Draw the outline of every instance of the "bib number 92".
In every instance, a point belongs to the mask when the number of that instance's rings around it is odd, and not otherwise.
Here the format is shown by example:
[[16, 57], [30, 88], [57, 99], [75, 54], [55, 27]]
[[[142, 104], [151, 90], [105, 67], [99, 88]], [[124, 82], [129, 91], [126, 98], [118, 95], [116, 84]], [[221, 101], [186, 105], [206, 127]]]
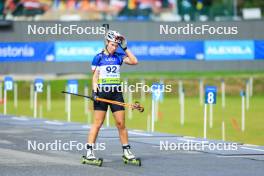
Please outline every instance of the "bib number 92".
[[106, 69], [107, 73], [116, 73], [117, 67], [115, 66], [107, 66]]

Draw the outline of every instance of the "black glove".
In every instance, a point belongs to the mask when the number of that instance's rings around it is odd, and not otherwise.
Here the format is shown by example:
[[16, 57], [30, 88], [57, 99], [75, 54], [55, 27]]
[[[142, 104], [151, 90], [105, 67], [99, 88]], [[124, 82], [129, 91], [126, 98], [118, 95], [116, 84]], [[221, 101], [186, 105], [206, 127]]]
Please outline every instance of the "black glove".
[[127, 50], [127, 42], [124, 36], [120, 36], [121, 42], [120, 44], [119, 44], [121, 48], [125, 51]]
[[96, 100], [98, 97], [98, 92], [95, 92], [93, 89], [92, 94], [92, 100], [96, 102], [98, 101]]

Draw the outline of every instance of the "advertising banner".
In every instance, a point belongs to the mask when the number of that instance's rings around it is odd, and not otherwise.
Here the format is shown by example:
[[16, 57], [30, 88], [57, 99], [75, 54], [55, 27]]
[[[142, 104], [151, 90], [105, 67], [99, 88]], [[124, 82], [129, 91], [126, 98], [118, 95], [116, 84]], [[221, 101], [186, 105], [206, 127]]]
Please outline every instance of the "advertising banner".
[[205, 48], [204, 46], [205, 52], [205, 60], [253, 60], [254, 58], [255, 53], [254, 52], [254, 42], [249, 40], [248, 41], [244, 41], [225, 40], [221, 41], [205, 41]]
[[50, 61], [54, 61], [54, 44], [51, 42], [9, 42], [7, 43], [0, 43], [0, 62], [18, 62], [22, 61], [22, 62], [26, 61], [31, 62], [36, 62], [43, 61], [41, 62]]
[[193, 60], [197, 59], [200, 60], [204, 59], [203, 50], [204, 52], [203, 46], [203, 42], [199, 41], [189, 41], [185, 42], [181, 41], [159, 42], [158, 41], [154, 42], [144, 42], [134, 41], [128, 43], [129, 49], [137, 56], [139, 60], [145, 60], [156, 61], [161, 60], [159, 61], [166, 60], [182, 60], [180, 59], [189, 60]]
[[70, 41], [66, 41], [62, 42], [55, 42], [55, 53], [56, 61], [60, 62], [75, 61], [92, 61], [95, 55], [102, 51], [102, 50], [104, 47], [104, 42], [102, 41], [90, 41], [80, 42], [74, 41], [68, 42]]

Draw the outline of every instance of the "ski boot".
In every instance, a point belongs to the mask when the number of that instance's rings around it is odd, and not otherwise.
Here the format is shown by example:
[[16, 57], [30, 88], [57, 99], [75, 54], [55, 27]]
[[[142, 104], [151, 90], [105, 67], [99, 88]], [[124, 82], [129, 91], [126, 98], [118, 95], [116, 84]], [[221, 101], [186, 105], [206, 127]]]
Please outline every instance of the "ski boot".
[[103, 163], [103, 159], [101, 158], [96, 158], [93, 151], [92, 146], [93, 145], [87, 145], [87, 154], [86, 156], [82, 156], [81, 161], [82, 165], [83, 164], [93, 165], [101, 167]]
[[141, 166], [141, 160], [140, 158], [136, 158], [132, 153], [130, 150], [130, 145], [126, 145], [124, 146], [123, 147], [123, 151], [124, 155], [122, 157], [124, 164], [130, 164], [132, 165]]

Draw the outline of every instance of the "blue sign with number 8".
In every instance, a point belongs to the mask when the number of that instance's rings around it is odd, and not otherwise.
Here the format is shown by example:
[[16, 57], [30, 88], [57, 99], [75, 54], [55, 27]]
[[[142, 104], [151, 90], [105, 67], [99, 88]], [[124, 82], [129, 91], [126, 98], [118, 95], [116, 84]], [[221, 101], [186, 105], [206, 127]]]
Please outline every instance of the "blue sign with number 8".
[[217, 92], [217, 87], [215, 86], [206, 86], [205, 91], [205, 104], [216, 104]]

